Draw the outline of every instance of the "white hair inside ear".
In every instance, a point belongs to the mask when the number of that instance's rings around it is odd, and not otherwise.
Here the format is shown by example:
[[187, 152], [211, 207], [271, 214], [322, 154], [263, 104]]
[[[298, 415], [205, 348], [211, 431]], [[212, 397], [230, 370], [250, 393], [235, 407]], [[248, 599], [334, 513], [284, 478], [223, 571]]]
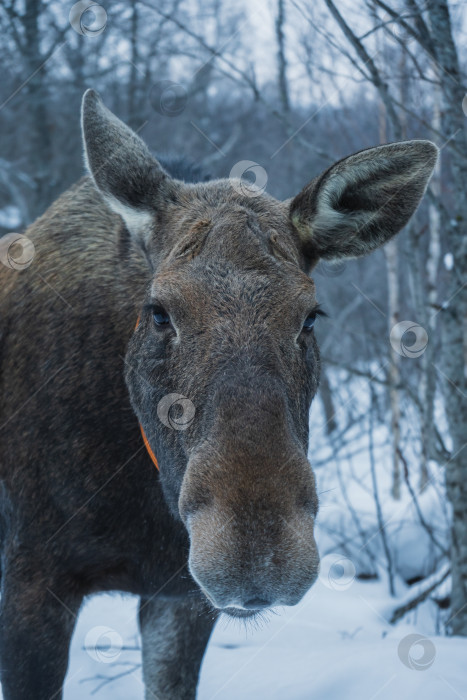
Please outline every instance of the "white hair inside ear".
[[151, 228], [154, 220], [153, 213], [127, 205], [110, 195], [104, 195], [104, 200], [114, 212], [121, 216], [129, 232], [133, 234], [144, 234], [144, 232]]
[[171, 179], [140, 137], [106, 108], [95, 91], [87, 90], [83, 98], [82, 111], [82, 128], [85, 163], [96, 187], [111, 210], [122, 217], [128, 230], [139, 243], [145, 246], [152, 232], [156, 208], [164, 203], [165, 197], [176, 188], [175, 181]]

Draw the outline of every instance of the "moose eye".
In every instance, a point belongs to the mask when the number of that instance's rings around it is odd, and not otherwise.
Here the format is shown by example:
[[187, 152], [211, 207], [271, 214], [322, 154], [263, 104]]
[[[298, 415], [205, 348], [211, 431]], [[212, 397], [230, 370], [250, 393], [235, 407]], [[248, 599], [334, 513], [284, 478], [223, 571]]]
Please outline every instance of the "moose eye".
[[326, 317], [327, 316], [326, 312], [322, 310], [318, 305], [311, 311], [304, 321], [302, 330], [306, 332], [311, 331], [315, 323], [317, 316], [322, 316]]
[[153, 316], [154, 322], [157, 327], [167, 327], [170, 323], [170, 317], [168, 313], [164, 309], [160, 307], [153, 308]]
[[303, 330], [306, 331], [310, 331], [313, 327], [315, 323], [316, 319], [316, 312], [313, 312], [308, 315], [303, 324]]

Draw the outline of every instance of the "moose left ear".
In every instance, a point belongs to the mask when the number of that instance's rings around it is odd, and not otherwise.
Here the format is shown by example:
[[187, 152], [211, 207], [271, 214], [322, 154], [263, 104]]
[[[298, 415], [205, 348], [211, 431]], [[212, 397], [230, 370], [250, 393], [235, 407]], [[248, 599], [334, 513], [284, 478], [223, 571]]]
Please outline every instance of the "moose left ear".
[[307, 257], [314, 262], [319, 258], [332, 259], [365, 255], [386, 242], [404, 226], [415, 211], [424, 193], [438, 157], [438, 148], [428, 140], [415, 140], [385, 145], [364, 150], [339, 161], [310, 183], [291, 201], [290, 214], [293, 223], [298, 231]]
[[152, 155], [143, 141], [134, 132], [107, 109], [96, 92], [90, 89], [84, 94], [82, 106], [82, 128], [86, 165], [94, 183], [103, 196], [109, 207], [123, 218], [131, 235], [142, 244], [152, 233], [152, 224], [156, 208], [161, 208], [176, 188], [176, 184]]

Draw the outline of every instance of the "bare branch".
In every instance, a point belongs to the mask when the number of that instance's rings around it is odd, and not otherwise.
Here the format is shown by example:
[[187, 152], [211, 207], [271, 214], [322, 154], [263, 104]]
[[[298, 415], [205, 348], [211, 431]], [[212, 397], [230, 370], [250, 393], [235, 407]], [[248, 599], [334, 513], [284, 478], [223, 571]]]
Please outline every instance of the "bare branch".
[[445, 565], [435, 577], [430, 577], [430, 581], [434, 578], [433, 582], [426, 586], [422, 586], [418, 593], [412, 597], [409, 601], [398, 607], [394, 610], [389, 621], [394, 624], [412, 610], [422, 603], [447, 579], [451, 572], [450, 567]]
[[434, 50], [429, 33], [423, 20], [421, 17], [421, 11], [417, 6], [415, 0], [406, 0], [406, 2], [411, 11], [419, 30], [418, 32], [395, 10], [381, 0], [373, 0], [374, 4], [381, 8], [395, 20], [397, 21], [399, 25], [425, 49], [430, 56], [434, 57]]
[[371, 81], [378, 91], [387, 111], [388, 116], [390, 119], [395, 133], [395, 137], [400, 139], [402, 132], [400, 121], [395, 111], [392, 98], [387, 85], [383, 80], [374, 60], [369, 54], [367, 50], [344, 19], [332, 0], [324, 0], [327, 7], [351, 45], [353, 46], [355, 51], [369, 71], [371, 76]]
[[423, 515], [415, 492], [410, 482], [408, 466], [407, 462], [400, 448], [398, 448], [398, 454], [403, 466], [404, 479], [410, 494], [419, 518], [421, 524], [426, 531], [435, 546], [441, 551], [443, 555], [448, 556], [449, 554], [448, 550], [439, 542], [435, 535], [432, 527], [428, 524]]

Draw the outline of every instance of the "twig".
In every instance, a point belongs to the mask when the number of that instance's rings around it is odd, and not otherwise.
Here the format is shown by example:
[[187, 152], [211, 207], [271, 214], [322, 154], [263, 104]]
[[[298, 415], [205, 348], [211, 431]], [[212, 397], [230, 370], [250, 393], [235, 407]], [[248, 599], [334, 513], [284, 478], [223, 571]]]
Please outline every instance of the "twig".
[[430, 585], [428, 587], [417, 594], [407, 602], [402, 605], [395, 608], [389, 621], [391, 624], [395, 624], [400, 619], [427, 599], [433, 591], [443, 583], [450, 574], [451, 570], [449, 566], [443, 568], [438, 578]]
[[137, 670], [141, 667], [141, 664], [133, 664], [128, 661], [128, 666], [131, 666], [131, 668], [126, 669], [114, 675], [110, 676], [105, 676], [101, 674], [96, 675], [92, 677], [82, 679], [80, 682], [82, 683], [92, 681], [102, 681], [91, 691], [91, 695], [94, 695], [100, 690], [107, 685], [126, 676], [131, 675]]
[[395, 595], [393, 568], [392, 556], [387, 538], [380, 500], [377, 485], [374, 454], [373, 435], [373, 414], [375, 406], [375, 394], [374, 387], [370, 384], [371, 399], [371, 403], [369, 415], [369, 447], [371, 474], [373, 487], [373, 491], [376, 508], [379, 529], [387, 561], [387, 568], [389, 583], [389, 587], [391, 596]]
[[433, 529], [425, 519], [422, 512], [415, 492], [410, 482], [409, 476], [408, 465], [407, 461], [404, 456], [401, 449], [398, 446], [397, 451], [398, 455], [403, 465], [404, 479], [410, 494], [419, 518], [421, 524], [428, 534], [433, 543], [445, 556], [449, 556], [449, 552], [437, 539], [434, 534]]

